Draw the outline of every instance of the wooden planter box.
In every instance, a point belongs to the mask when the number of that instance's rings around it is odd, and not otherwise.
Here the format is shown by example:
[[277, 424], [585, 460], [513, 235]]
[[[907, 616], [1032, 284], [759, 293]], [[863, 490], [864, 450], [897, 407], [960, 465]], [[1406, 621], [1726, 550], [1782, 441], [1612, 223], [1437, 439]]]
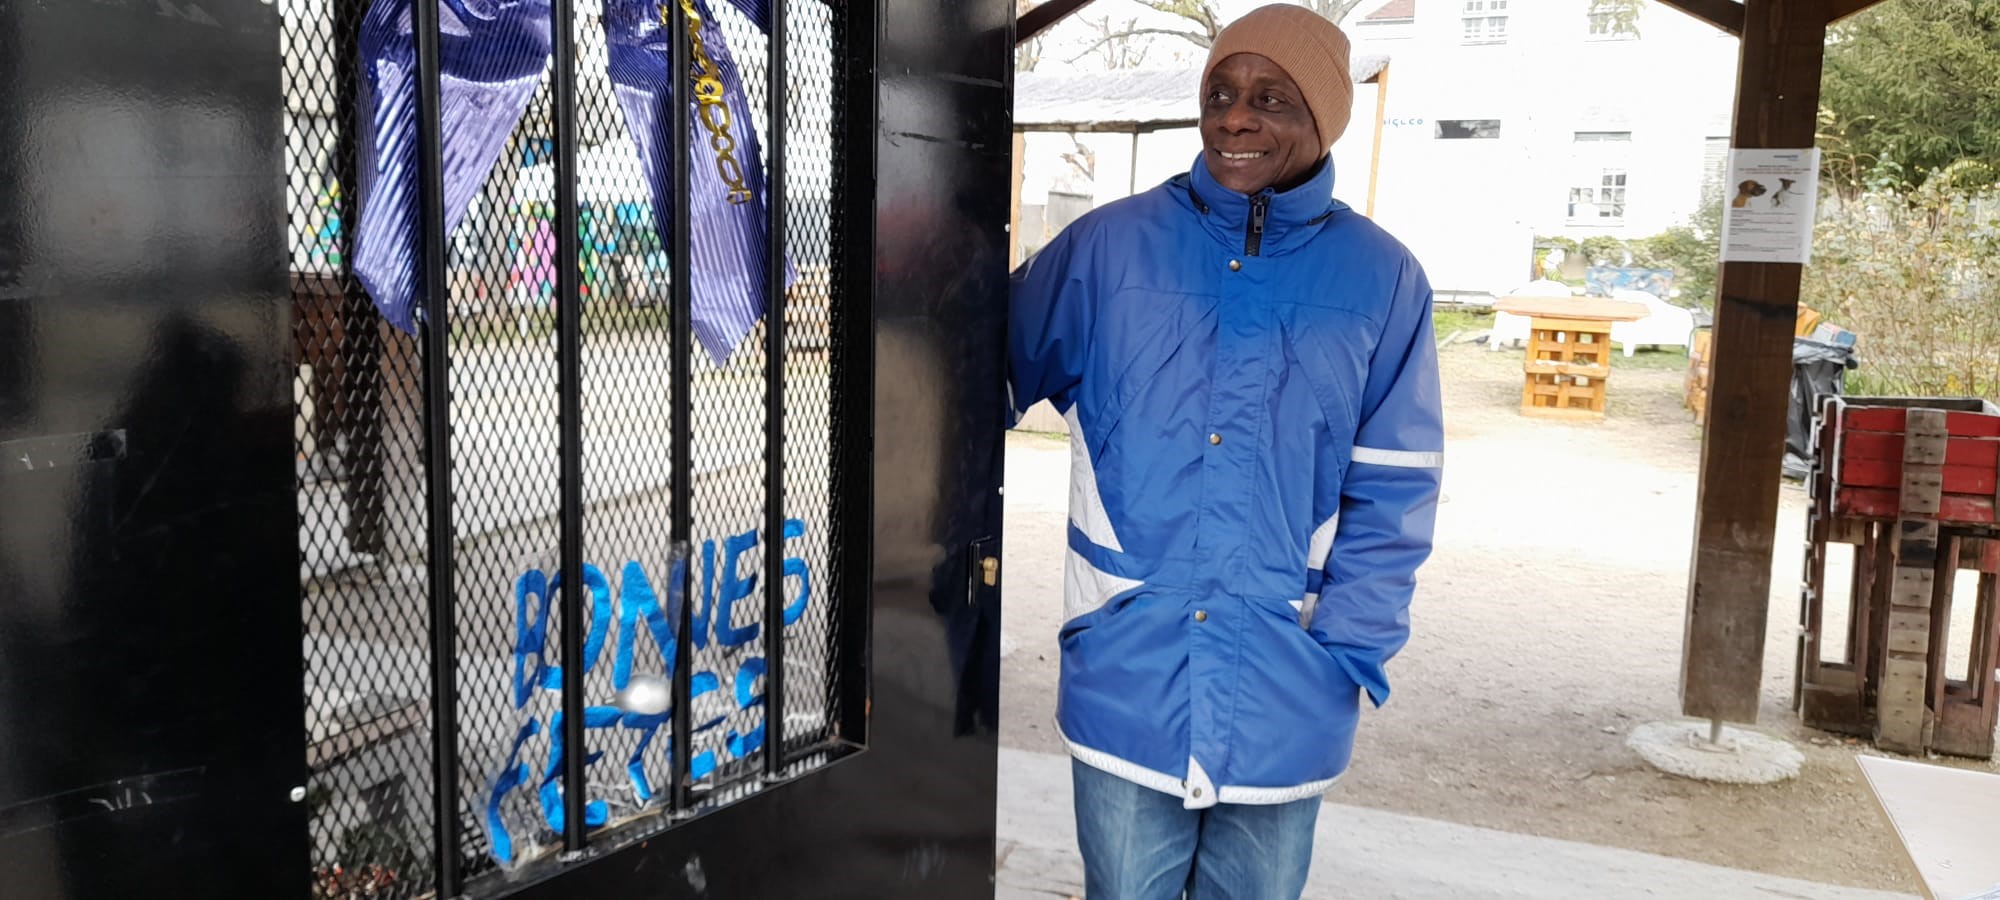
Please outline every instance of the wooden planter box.
[[[1996, 520], [1996, 484], [2000, 484], [2000, 410], [1980, 400], [1845, 398], [1825, 400], [1815, 430], [1809, 529], [1795, 703], [1808, 725], [1830, 731], [1871, 737], [1883, 748], [1907, 753], [1936, 752], [1991, 759], [2000, 698], [1995, 682], [2000, 660], [2000, 520]], [[1827, 547], [1844, 543], [1855, 547], [1844, 654], [1822, 662]], [[1967, 679], [1953, 679], [1945, 672], [1953, 602], [1976, 603]], [[1953, 596], [1959, 571], [1980, 571], [1975, 597]]]

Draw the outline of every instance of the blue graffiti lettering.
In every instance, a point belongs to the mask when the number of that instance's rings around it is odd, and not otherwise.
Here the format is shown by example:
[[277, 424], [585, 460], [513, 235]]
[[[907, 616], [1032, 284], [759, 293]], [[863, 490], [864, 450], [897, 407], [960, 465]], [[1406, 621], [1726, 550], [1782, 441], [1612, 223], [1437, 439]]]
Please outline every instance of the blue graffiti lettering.
[[[796, 577], [799, 581], [799, 589], [795, 599], [783, 610], [783, 624], [787, 627], [794, 625], [804, 614], [811, 595], [811, 581], [805, 562], [801, 558], [788, 557], [783, 560], [783, 573], [787, 578]], [[783, 539], [788, 542], [805, 534], [805, 526], [801, 520], [789, 519], [784, 522], [782, 533]]]
[[715, 633], [716, 641], [725, 646], [739, 646], [755, 639], [760, 627], [755, 623], [739, 628], [732, 627], [732, 608], [737, 601], [752, 596], [757, 579], [753, 576], [747, 579], [739, 578], [737, 568], [742, 552], [756, 547], [757, 533], [752, 531], [728, 539], [725, 543], [725, 560], [722, 571], [722, 592]]
[[[612, 688], [625, 691], [636, 670], [652, 669], [669, 679], [676, 670], [677, 632], [689, 560], [675, 560], [668, 575], [665, 605], [640, 562], [633, 560], [623, 564], [615, 597], [607, 575], [594, 565], [583, 566], [583, 581], [589, 594], [590, 616], [583, 649], [582, 674], [589, 675], [602, 655], [607, 641], [614, 642]], [[737, 647], [758, 639], [762, 623], [735, 624], [735, 603], [756, 596], [757, 577], [739, 572], [741, 558], [759, 545], [756, 529], [724, 539], [718, 597], [716, 541], [704, 540], [700, 551], [702, 567], [699, 609], [690, 611], [689, 642], [694, 649], [707, 648], [711, 634], [719, 647]], [[510, 699], [514, 709], [525, 709], [537, 689], [560, 694], [564, 667], [551, 663], [548, 644], [553, 598], [561, 589], [558, 575], [531, 569], [514, 583], [515, 635]], [[516, 850], [501, 808], [509, 794], [528, 786], [532, 770], [521, 758], [527, 742], [543, 732], [541, 721], [531, 715], [517, 730], [508, 759], [490, 783], [484, 817], [492, 855], [504, 865], [512, 862]], [[645, 716], [605, 704], [584, 709], [585, 733], [616, 728], [639, 732], [637, 744], [624, 766], [635, 797], [643, 804], [655, 796], [645, 759], [657, 733], [672, 720], [672, 711]], [[548, 748], [541, 778], [534, 790], [543, 822], [553, 831], [563, 831], [563, 715], [554, 712], [547, 728]], [[691, 734], [701, 734], [721, 726], [733, 713], [765, 706], [764, 684], [769, 665], [761, 656], [743, 658], [733, 680], [734, 708], [692, 725]], [[811, 599], [811, 581], [804, 559], [786, 556], [781, 566], [784, 577], [798, 586], [781, 613], [784, 627], [801, 620]], [[766, 724], [760, 721], [744, 734], [730, 728], [722, 743], [728, 758], [743, 759], [765, 746]], [[697, 671], [689, 681], [689, 702], [724, 690], [717, 672]], [[691, 758], [688, 775], [696, 782], [713, 774], [722, 762], [715, 750], [704, 750]], [[602, 799], [585, 803], [585, 827], [601, 827], [609, 821], [611, 807]], [[805, 536], [804, 522], [788, 518], [782, 528], [783, 543]], [[655, 648], [641, 657], [639, 626], [642, 620]], [[671, 771], [672, 738], [660, 741]], [[585, 752], [585, 766], [599, 762], [604, 752]]]

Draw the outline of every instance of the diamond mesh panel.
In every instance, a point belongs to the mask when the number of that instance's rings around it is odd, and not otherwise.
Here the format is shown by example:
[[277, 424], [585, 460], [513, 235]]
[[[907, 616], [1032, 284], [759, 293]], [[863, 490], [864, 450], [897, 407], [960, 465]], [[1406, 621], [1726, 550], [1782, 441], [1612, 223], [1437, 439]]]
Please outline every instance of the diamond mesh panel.
[[[834, 10], [821, 2], [791, 3], [787, 126], [788, 253], [796, 278], [788, 290], [783, 455], [784, 535], [766, 534], [766, 332], [762, 322], [719, 366], [700, 346], [679, 362], [671, 354], [670, 253], [653, 229], [652, 203], [610, 82], [598, 6], [577, 7], [582, 386], [583, 532], [590, 610], [607, 614], [585, 636], [600, 647], [582, 681], [588, 707], [613, 703], [612, 669], [622, 641], [630, 643], [634, 673], [667, 674], [661, 649], [643, 626], [627, 642], [618, 622], [643, 577], [666, 607], [672, 572], [671, 491], [677, 470], [690, 473], [697, 649], [692, 660], [697, 788], [718, 803], [754, 790], [769, 747], [756, 747], [771, 632], [764, 615], [764, 553], [782, 552], [790, 564], [782, 596], [806, 606], [785, 632], [787, 771], [798, 774], [829, 762], [842, 680], [860, 660], [839, 660], [834, 309], [839, 91]], [[314, 835], [317, 897], [417, 897], [434, 889], [424, 368], [418, 340], [385, 326], [351, 273], [343, 227], [355, 221], [355, 140], [356, 31], [369, 0], [286, 0], [287, 152], [299, 362], [298, 439]], [[459, 862], [466, 879], [547, 858], [562, 842], [544, 810], [544, 776], [561, 770], [552, 753], [560, 692], [530, 682], [518, 709], [515, 675], [525, 624], [546, 623], [542, 655], [560, 666], [563, 629], [557, 583], [562, 534], [552, 107], [547, 77], [448, 246], [450, 437], [457, 706], [456, 731]], [[592, 722], [587, 793], [611, 825], [659, 811], [668, 792], [671, 730]], [[767, 38], [726, 1], [712, 7], [744, 79], [760, 144], [769, 152]], [[691, 377], [691, 453], [675, 460], [669, 385], [678, 363]], [[503, 827], [511, 852], [497, 859], [494, 821]], [[504, 893], [505, 883], [478, 881], [474, 894]], [[521, 784], [496, 790], [521, 765]]]
[[431, 889], [431, 747], [421, 360], [415, 340], [383, 325], [349, 268], [345, 228], [354, 220], [352, 121], [357, 70], [352, 47], [364, 4], [358, 0], [284, 0], [285, 151], [295, 324], [299, 535], [304, 609], [309, 783], [315, 897], [414, 897]]
[[[715, 674], [719, 689], [702, 695], [693, 706], [695, 771], [714, 765], [719, 769], [709, 782], [728, 781], [762, 763], [753, 752], [731, 753], [731, 737], [746, 734], [763, 721], [763, 707], [743, 708], [736, 688], [736, 681], [752, 679], [748, 692], [758, 690], [756, 675], [743, 669], [753, 659], [769, 659], [765, 644], [772, 637], [763, 616], [763, 554], [772, 546], [772, 536], [763, 534], [767, 440], [765, 415], [767, 330], [761, 323], [720, 367], [697, 342], [688, 361], [692, 378], [692, 530], [697, 570], [697, 630], [703, 617], [710, 620], [708, 645], [695, 650], [693, 672]], [[769, 91], [767, 36], [724, 2], [710, 7], [738, 64], [754, 115], [753, 125], [760, 146], [770, 151], [767, 110]], [[754, 579], [759, 588], [732, 605], [730, 582], [747, 583]], [[706, 617], [710, 572], [714, 572], [716, 611]], [[734, 644], [743, 639], [752, 622], [759, 630], [755, 639]], [[696, 221], [694, 240], [704, 240], [703, 228]], [[729, 565], [736, 549], [749, 550]], [[705, 139], [697, 127], [696, 140]]]
[[830, 357], [833, 350], [832, 309], [833, 300], [839, 86], [833, 13], [826, 3], [794, 2], [788, 59], [791, 93], [788, 99], [788, 248], [799, 277], [788, 294], [786, 328], [784, 484], [786, 516], [804, 523], [804, 534], [787, 544], [787, 555], [804, 560], [814, 601], [788, 633], [785, 731], [789, 752], [829, 741], [841, 716], [838, 701], [840, 671], [836, 652], [840, 566], [829, 550], [835, 527], [832, 507], [834, 430]]
[[[514, 736], [526, 722], [538, 721], [542, 732], [518, 757], [529, 766], [530, 778], [509, 797], [515, 862], [552, 839], [534, 804], [561, 700], [554, 691], [533, 690], [529, 705], [517, 711], [512, 704], [518, 582], [530, 571], [558, 577], [561, 495], [552, 129], [549, 83], [546, 77], [449, 245], [449, 283], [452, 300], [450, 363], [456, 596], [459, 782], [462, 869], [469, 877], [496, 866], [484, 814], [495, 781], [508, 768]], [[565, 621], [550, 613], [544, 653], [551, 664], [559, 664]], [[537, 620], [537, 594], [528, 601], [527, 614]]]

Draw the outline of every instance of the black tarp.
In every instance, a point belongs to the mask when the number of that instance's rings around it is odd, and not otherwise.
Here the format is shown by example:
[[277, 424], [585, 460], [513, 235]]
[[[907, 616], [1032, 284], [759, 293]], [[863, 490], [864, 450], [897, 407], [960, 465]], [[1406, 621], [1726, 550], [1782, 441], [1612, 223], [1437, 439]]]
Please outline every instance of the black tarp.
[[1845, 371], [1858, 367], [1853, 347], [1795, 337], [1793, 348], [1793, 366], [1787, 422], [1786, 446], [1782, 465], [1784, 477], [1803, 480], [1810, 471], [1814, 420], [1823, 397], [1843, 395]]

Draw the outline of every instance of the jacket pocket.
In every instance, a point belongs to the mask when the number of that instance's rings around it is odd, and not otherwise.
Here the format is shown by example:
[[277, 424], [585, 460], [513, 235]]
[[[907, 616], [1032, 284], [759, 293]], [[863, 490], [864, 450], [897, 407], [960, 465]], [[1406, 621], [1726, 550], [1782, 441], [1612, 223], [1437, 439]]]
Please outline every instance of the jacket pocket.
[[1256, 612], [1258, 627], [1254, 634], [1271, 641], [1269, 658], [1279, 664], [1281, 681], [1288, 675], [1299, 687], [1308, 689], [1320, 686], [1352, 686], [1353, 682], [1339, 660], [1313, 637], [1300, 620], [1301, 611], [1286, 601], [1263, 598], [1255, 598], [1244, 601]]
[[1280, 324], [1289, 355], [1297, 361], [1320, 409], [1329, 432], [1340, 446], [1348, 446], [1358, 426], [1359, 396], [1366, 387], [1369, 361], [1375, 341], [1374, 326], [1366, 318], [1342, 310], [1294, 306], [1280, 313]]
[[1135, 588], [1114, 597], [1100, 607], [1077, 616], [1065, 623], [1061, 628], [1058, 635], [1059, 643], [1066, 647], [1072, 645], [1086, 632], [1098, 626], [1137, 600], [1141, 589]]
[[1086, 425], [1091, 429], [1093, 461], [1100, 456], [1126, 412], [1143, 391], [1156, 386], [1162, 374], [1181, 356], [1190, 328], [1214, 307], [1214, 300], [1200, 295], [1132, 288], [1119, 291], [1112, 308], [1117, 311], [1115, 321], [1104, 331], [1098, 351], [1102, 356], [1105, 391], [1095, 421]]
[[1232, 771], [1244, 786], [1277, 788], [1330, 778], [1345, 769], [1359, 712], [1360, 690], [1336, 659], [1298, 623], [1298, 611], [1280, 599], [1252, 599], [1242, 664], [1239, 676], [1239, 710], [1257, 710], [1253, 715], [1239, 715], [1235, 727], [1246, 752], [1232, 757]]

